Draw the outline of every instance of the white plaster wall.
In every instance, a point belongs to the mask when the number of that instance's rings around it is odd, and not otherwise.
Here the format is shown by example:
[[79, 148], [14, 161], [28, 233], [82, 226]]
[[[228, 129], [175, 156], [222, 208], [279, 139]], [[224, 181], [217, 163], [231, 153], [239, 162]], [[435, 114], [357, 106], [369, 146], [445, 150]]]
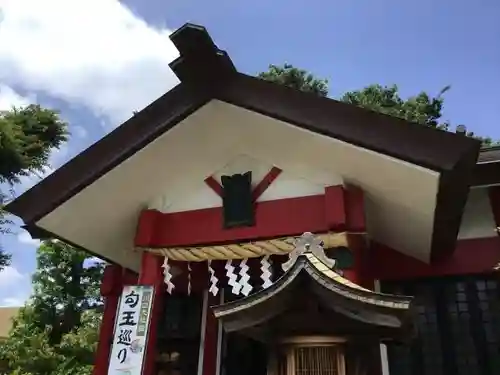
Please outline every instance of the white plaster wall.
[[461, 225], [459, 232], [458, 239], [467, 239], [493, 237], [497, 236], [495, 222], [489, 197], [488, 192], [488, 188], [474, 188], [470, 190], [469, 195], [464, 212]]
[[[325, 187], [344, 184], [341, 176], [316, 169], [313, 165], [309, 168], [303, 168], [296, 171], [284, 170], [278, 176], [259, 198], [258, 202], [289, 198], [324, 194]], [[217, 207], [221, 207], [221, 198], [208, 186], [204, 182], [205, 176], [193, 176], [192, 188], [185, 191], [182, 199], [171, 195], [167, 188], [165, 193], [154, 199], [149, 203], [149, 207], [165, 213], [170, 213]], [[241, 154], [234, 157], [229, 156], [223, 167], [214, 171], [211, 175], [220, 185], [222, 175], [232, 175], [238, 173], [252, 172], [252, 184], [254, 188], [262, 181], [275, 165], [259, 159], [255, 156]]]

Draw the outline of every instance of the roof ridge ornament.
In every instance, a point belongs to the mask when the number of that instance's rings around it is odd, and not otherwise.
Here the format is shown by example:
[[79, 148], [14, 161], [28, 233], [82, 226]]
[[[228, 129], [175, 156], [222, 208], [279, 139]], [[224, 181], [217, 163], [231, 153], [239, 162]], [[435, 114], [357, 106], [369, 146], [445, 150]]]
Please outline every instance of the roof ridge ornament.
[[299, 257], [308, 253], [310, 253], [313, 255], [330, 269], [332, 269], [335, 265], [336, 261], [327, 257], [324, 250], [324, 241], [319, 237], [310, 232], [306, 232], [296, 239], [295, 244], [295, 249], [290, 252], [288, 261], [282, 264], [283, 271], [287, 272], [296, 262]]

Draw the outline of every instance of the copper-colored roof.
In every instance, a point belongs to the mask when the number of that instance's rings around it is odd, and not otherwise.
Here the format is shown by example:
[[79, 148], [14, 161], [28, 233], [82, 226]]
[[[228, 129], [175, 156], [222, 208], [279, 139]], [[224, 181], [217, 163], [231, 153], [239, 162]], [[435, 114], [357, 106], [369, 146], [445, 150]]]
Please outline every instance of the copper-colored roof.
[[[216, 318], [220, 319], [226, 331], [243, 331], [272, 322], [292, 307], [300, 294], [306, 288], [305, 295], [314, 296], [323, 306], [334, 314], [339, 314], [353, 321], [362, 324], [372, 332], [382, 329], [392, 331], [395, 336], [403, 336], [411, 332], [413, 314], [411, 307], [412, 297], [384, 294], [375, 292], [354, 284], [326, 266], [321, 260], [311, 253], [307, 253], [300, 256], [292, 267], [270, 287], [238, 300], [213, 307], [213, 311]], [[308, 278], [311, 282], [305, 284], [301, 282], [300, 276]], [[324, 329], [337, 329], [341, 330], [345, 327], [332, 328], [333, 326]]]

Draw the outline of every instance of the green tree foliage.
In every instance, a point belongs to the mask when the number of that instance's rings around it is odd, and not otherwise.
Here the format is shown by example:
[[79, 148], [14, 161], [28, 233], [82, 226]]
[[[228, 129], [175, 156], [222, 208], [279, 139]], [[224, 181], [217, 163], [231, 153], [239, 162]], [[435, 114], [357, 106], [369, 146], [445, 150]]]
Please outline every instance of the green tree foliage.
[[30, 306], [23, 307], [15, 320], [13, 328], [8, 339], [1, 344], [0, 353], [2, 361], [6, 366], [4, 372], [15, 375], [90, 375], [92, 371], [93, 357], [97, 348], [99, 327], [101, 320], [101, 313], [95, 310], [89, 310], [82, 312], [82, 318], [80, 326], [75, 328], [70, 332], [64, 335], [58, 345], [52, 345], [49, 341], [51, 327], [40, 328], [34, 309]]
[[[449, 130], [450, 124], [442, 119], [442, 112], [444, 100], [443, 94], [451, 88], [447, 85], [435, 97], [423, 92], [405, 99], [401, 98], [397, 85], [383, 86], [375, 84], [362, 89], [345, 93], [338, 100], [361, 107], [431, 127], [443, 130]], [[277, 83], [322, 96], [328, 96], [328, 80], [316, 78], [311, 74], [286, 63], [283, 67], [270, 65], [269, 70], [258, 75], [262, 79]], [[467, 135], [481, 140], [485, 148], [499, 143], [493, 142], [491, 138], [476, 137], [471, 131]]]
[[[3, 210], [3, 202], [5, 201], [5, 197], [0, 190], [0, 236], [3, 235], [10, 233], [10, 231], [8, 225], [11, 224], [11, 221], [7, 219]], [[10, 265], [10, 254], [5, 253], [0, 246], [0, 271], [5, 267], [9, 265]]]
[[102, 268], [102, 263], [89, 266], [84, 263], [89, 257], [88, 253], [77, 249], [61, 241], [54, 240], [42, 243], [37, 252], [37, 269], [33, 277], [34, 293], [32, 304], [38, 317], [44, 322], [51, 325], [50, 344], [58, 344], [63, 336], [81, 324], [81, 312], [97, 306], [101, 304], [101, 299], [99, 291]]
[[[452, 130], [449, 123], [441, 120], [444, 101], [443, 94], [449, 90], [451, 86], [447, 86], [440, 91], [437, 96], [433, 97], [424, 92], [422, 92], [415, 96], [410, 97], [405, 100], [401, 98], [397, 85], [387, 86], [375, 85], [371, 85], [361, 90], [353, 91], [344, 94], [340, 99], [341, 101], [403, 119], [430, 127], [445, 130]], [[473, 132], [468, 132], [467, 136], [476, 138], [482, 141], [484, 147], [489, 147], [498, 143], [489, 138], [477, 137]]]
[[344, 102], [410, 121], [438, 129], [447, 130], [450, 124], [444, 122], [440, 122], [443, 100], [442, 95], [451, 88], [448, 86], [441, 90], [438, 96], [434, 97], [430, 97], [427, 93], [423, 92], [413, 97], [404, 100], [400, 97], [397, 85], [386, 87], [379, 85], [371, 85], [361, 90], [349, 92], [343, 95], [340, 100]]
[[67, 124], [61, 120], [55, 111], [42, 108], [37, 105], [29, 105], [22, 108], [13, 108], [9, 111], [0, 111], [0, 182], [14, 183], [19, 182], [19, 178], [34, 172], [41, 172], [48, 164], [51, 149], [59, 147], [67, 138]]
[[59, 241], [45, 241], [37, 251], [37, 269], [33, 277], [34, 292], [29, 302], [20, 312], [15, 321], [9, 336], [0, 347], [0, 361], [7, 365], [12, 374], [25, 375], [82, 375], [91, 373], [93, 358], [98, 340], [98, 332], [101, 316], [102, 303], [99, 291], [103, 265], [99, 263], [87, 264], [90, 255]]
[[281, 84], [301, 91], [313, 93], [322, 96], [328, 96], [328, 81], [325, 79], [320, 79], [316, 78], [311, 74], [304, 70], [296, 68], [289, 64], [285, 64], [282, 66], [270, 65], [268, 72], [261, 72], [258, 77], [265, 80]]
[[[29, 105], [22, 108], [13, 108], [8, 111], [0, 111], [0, 184], [12, 185], [19, 182], [20, 177], [43, 171], [48, 165], [51, 148], [58, 148], [67, 138], [67, 124], [61, 120], [55, 111], [42, 108], [37, 105]], [[0, 190], [0, 235], [8, 232], [7, 227], [8, 221], [2, 208], [8, 193]], [[9, 264], [10, 258], [6, 253], [0, 251], [0, 270]]]

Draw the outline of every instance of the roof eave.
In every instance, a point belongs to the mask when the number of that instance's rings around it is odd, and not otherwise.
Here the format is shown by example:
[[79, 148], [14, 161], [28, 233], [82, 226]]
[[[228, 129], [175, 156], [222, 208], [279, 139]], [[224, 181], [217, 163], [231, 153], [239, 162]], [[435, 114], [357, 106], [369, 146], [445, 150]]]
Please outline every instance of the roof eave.
[[[91, 255], [96, 257], [100, 259], [108, 264], [115, 264], [117, 263], [105, 257], [104, 258], [102, 254], [98, 254], [94, 252], [87, 249], [83, 248], [77, 244], [58, 235], [48, 231], [40, 227], [35, 224], [28, 224], [21, 227], [28, 232], [33, 239], [36, 239], [41, 241], [57, 239], [77, 249], [80, 249], [85, 251]], [[138, 270], [130, 270], [135, 272]]]
[[482, 163], [478, 163], [475, 168], [473, 178], [473, 186], [485, 186], [500, 185], [500, 160], [495, 160]]
[[36, 222], [95, 181], [106, 173], [141, 149], [159, 136], [172, 128], [178, 123], [209, 101], [210, 97], [204, 92], [187, 85], [181, 83], [167, 93], [133, 116], [123, 124], [68, 162], [4, 207], [6, 211], [21, 218], [26, 225], [36, 225]]

